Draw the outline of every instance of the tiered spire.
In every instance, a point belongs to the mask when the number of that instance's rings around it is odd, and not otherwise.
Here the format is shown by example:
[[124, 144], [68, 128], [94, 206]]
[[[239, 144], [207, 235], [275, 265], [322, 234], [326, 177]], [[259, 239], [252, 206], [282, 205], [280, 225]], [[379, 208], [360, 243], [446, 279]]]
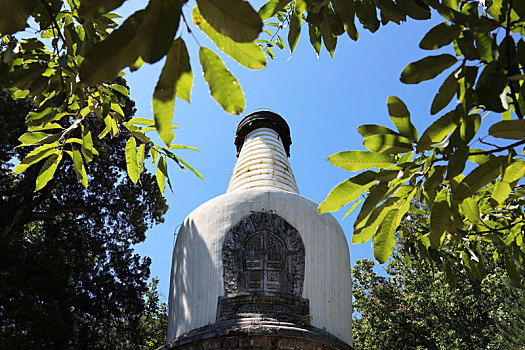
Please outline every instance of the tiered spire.
[[283, 118], [273, 112], [265, 111], [259, 111], [249, 115], [242, 120], [238, 127], [235, 140], [238, 154], [238, 159], [231, 177], [227, 192], [261, 187], [295, 193], [299, 193], [288, 159], [291, 141], [289, 128]]

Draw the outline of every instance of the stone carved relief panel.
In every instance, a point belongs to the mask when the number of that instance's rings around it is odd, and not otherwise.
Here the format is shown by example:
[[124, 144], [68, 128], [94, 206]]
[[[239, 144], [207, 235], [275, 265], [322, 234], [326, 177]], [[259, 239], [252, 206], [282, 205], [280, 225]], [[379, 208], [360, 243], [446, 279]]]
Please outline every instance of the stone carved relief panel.
[[302, 296], [304, 282], [305, 254], [304, 244], [298, 231], [276, 213], [262, 211], [264, 212], [255, 212], [244, 218], [230, 229], [225, 238], [222, 251], [224, 286], [226, 297], [241, 294], [250, 293], [298, 297]]

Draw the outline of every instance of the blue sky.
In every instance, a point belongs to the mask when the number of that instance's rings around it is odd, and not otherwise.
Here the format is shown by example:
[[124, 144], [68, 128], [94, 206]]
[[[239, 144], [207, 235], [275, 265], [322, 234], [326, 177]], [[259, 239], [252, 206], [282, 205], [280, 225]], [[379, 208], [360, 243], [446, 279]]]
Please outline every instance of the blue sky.
[[[432, 81], [416, 85], [404, 85], [399, 80], [400, 73], [408, 63], [437, 52], [426, 52], [418, 48], [418, 43], [427, 31], [438, 23], [434, 13], [432, 20], [424, 21], [409, 20], [399, 26], [391, 22], [373, 35], [359, 27], [360, 39], [354, 43], [347, 35], [340, 37], [334, 59], [324, 50], [318, 58], [309, 42], [308, 33], [303, 30], [299, 43], [291, 57], [287, 48], [281, 52], [275, 47], [277, 58], [269, 61], [267, 67], [259, 71], [250, 71], [225, 55], [221, 55], [226, 65], [241, 83], [246, 99], [246, 110], [241, 116], [233, 116], [224, 112], [211, 96], [203, 77], [198, 58], [198, 43], [187, 33], [182, 33], [190, 54], [194, 80], [190, 103], [177, 99], [172, 123], [177, 126], [175, 143], [197, 147], [201, 151], [182, 151], [177, 154], [203, 174], [205, 181], [200, 180], [191, 173], [181, 171], [172, 164], [169, 169], [173, 192], [167, 188], [165, 193], [170, 207], [163, 223], [149, 230], [146, 241], [135, 248], [137, 252], [152, 258], [151, 273], [160, 279], [160, 292], [166, 298], [168, 294], [171, 262], [174, 234], [185, 217], [194, 209], [206, 201], [225, 192], [236, 159], [233, 141], [237, 124], [245, 115], [261, 108], [271, 109], [284, 117], [290, 126], [292, 141], [290, 162], [301, 194], [320, 204], [334, 186], [353, 174], [333, 166], [326, 161], [327, 156], [340, 151], [363, 149], [361, 136], [356, 132], [360, 124], [377, 124], [393, 127], [387, 112], [386, 102], [388, 95], [395, 95], [403, 99], [411, 112], [413, 122], [421, 134], [434, 118], [429, 113], [431, 102], [446, 74]], [[151, 99], [163, 62], [152, 65], [145, 65], [139, 71], [126, 75], [137, 110], [136, 117], [152, 117]], [[352, 264], [356, 259], [373, 258], [370, 242], [350, 246]], [[342, 226], [350, 243], [356, 211], [343, 220], [344, 210], [334, 214]], [[129, 1], [117, 12], [125, 16], [145, 6], [144, 1]], [[218, 52], [213, 43], [192, 26], [200, 44]], [[196, 6], [191, 0], [185, 10], [186, 18], [191, 18], [191, 7]]]

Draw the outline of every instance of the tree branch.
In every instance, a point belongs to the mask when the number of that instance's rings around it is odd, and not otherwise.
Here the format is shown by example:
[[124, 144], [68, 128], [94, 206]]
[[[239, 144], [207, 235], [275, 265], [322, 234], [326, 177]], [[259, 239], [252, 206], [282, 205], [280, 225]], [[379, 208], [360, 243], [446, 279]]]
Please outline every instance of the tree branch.
[[470, 152], [469, 155], [486, 155], [494, 153], [500, 152], [525, 144], [525, 140], [521, 140], [507, 146], [497, 147], [492, 150], [482, 151], [474, 152]]

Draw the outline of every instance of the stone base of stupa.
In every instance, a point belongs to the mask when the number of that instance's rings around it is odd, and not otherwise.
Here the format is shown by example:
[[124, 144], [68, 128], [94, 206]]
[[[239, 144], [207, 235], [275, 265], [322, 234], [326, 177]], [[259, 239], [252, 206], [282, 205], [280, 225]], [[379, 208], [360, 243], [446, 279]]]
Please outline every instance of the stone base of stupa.
[[276, 349], [329, 350], [352, 350], [349, 345], [327, 331], [308, 325], [308, 319], [304, 319], [305, 323], [301, 324], [270, 320], [258, 317], [222, 321], [196, 329], [182, 335], [166, 345], [165, 349], [189, 350], [228, 349]]

